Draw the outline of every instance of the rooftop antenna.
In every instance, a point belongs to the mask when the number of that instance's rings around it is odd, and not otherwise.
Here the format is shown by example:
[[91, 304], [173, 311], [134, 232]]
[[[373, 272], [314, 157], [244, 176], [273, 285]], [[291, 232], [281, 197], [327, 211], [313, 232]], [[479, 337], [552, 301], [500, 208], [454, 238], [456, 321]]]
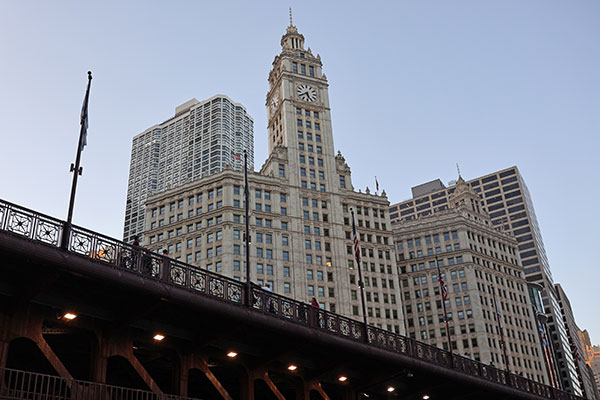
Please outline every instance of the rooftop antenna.
[[459, 178], [461, 176], [459, 164], [457, 163], [456, 162], [456, 166]]
[[290, 26], [293, 26], [292, 19], [292, 9], [293, 8], [289, 7], [289, 14], [290, 22]]

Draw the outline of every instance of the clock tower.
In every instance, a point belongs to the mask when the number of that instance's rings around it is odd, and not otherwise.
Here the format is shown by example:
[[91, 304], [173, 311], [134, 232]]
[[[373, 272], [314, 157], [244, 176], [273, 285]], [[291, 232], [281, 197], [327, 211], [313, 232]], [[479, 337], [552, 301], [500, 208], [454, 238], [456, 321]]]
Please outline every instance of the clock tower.
[[[327, 79], [323, 73], [320, 55], [314, 55], [311, 49], [304, 47], [304, 37], [292, 23], [290, 17], [290, 23], [281, 39], [282, 52], [274, 58], [272, 69], [269, 74], [269, 91], [266, 98], [268, 117], [269, 154], [278, 146], [287, 148], [290, 168], [294, 170], [306, 171], [305, 177], [310, 178], [320, 175], [322, 181], [316, 185], [319, 190], [322, 184], [330, 183], [326, 188], [336, 179], [336, 168]], [[300, 186], [302, 174], [289, 175], [290, 183]], [[310, 175], [313, 170], [315, 176]]]
[[389, 203], [385, 194], [355, 192], [351, 180], [350, 168], [341, 153], [335, 151], [333, 137], [327, 78], [323, 72], [321, 57], [305, 46], [304, 37], [293, 24], [290, 16], [290, 23], [281, 39], [281, 52], [274, 59], [268, 79], [269, 89], [267, 97], [269, 156], [259, 174], [277, 179], [278, 185], [285, 188], [285, 218], [289, 220], [284, 234], [290, 237], [286, 242], [290, 249], [290, 276], [293, 281], [292, 291], [297, 299], [308, 301], [314, 296], [323, 308], [359, 319], [362, 315], [358, 283], [358, 272], [352, 249], [351, 210], [355, 211], [362, 257], [361, 261], [366, 289], [366, 306], [369, 322], [398, 332], [403, 330], [402, 309], [397, 307], [400, 297], [391, 228], [388, 212]]

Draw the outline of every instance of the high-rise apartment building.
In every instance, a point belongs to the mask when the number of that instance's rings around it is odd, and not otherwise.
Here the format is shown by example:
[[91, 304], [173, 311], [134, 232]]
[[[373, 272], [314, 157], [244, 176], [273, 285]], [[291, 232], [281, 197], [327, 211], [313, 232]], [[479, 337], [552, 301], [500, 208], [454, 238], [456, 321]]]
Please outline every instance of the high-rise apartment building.
[[571, 350], [575, 363], [579, 380], [583, 391], [583, 395], [586, 399], [597, 400], [598, 396], [594, 382], [594, 377], [592, 372], [586, 363], [584, 347], [580, 340], [578, 333], [579, 332], [569, 300], [564, 290], [560, 284], [555, 285], [564, 324], [566, 328]]
[[202, 102], [193, 99], [177, 107], [173, 117], [140, 133], [133, 138], [123, 239], [129, 241], [144, 231], [145, 205], [146, 198], [157, 193], [174, 188], [221, 171], [228, 166], [240, 170], [243, 166], [240, 161], [232, 157], [232, 153], [241, 154], [244, 150], [248, 151], [250, 165], [253, 166], [253, 121], [242, 105], [234, 102], [226, 96], [218, 95]]
[[[480, 195], [480, 207], [486, 209], [492, 221], [492, 226], [499, 227], [514, 235], [517, 241], [519, 254], [527, 281], [537, 283], [542, 286], [542, 299], [545, 313], [547, 317], [547, 325], [543, 328], [552, 345], [555, 374], [560, 371], [560, 381], [562, 388], [577, 395], [583, 394], [567, 333], [560, 309], [559, 302], [532, 201], [529, 191], [517, 167], [507, 168], [466, 182]], [[455, 184], [446, 188], [439, 179], [412, 188], [413, 198], [390, 206], [390, 216], [393, 226], [403, 221], [408, 221], [433, 214], [447, 209], [450, 197], [456, 189]]]
[[[529, 299], [528, 287], [519, 257], [518, 243], [512, 235], [493, 225], [485, 209], [480, 206], [479, 195], [460, 177], [454, 191], [448, 196], [447, 209], [413, 219], [401, 220], [392, 226], [397, 247], [404, 314], [409, 336], [446, 349], [451, 347], [453, 352], [517, 373], [542, 383], [549, 383], [540, 339], [538, 333], [536, 315]], [[447, 288], [445, 301], [439, 278], [440, 274]], [[447, 312], [448, 330], [443, 312]]]
[[[275, 57], [269, 76], [269, 89], [267, 97], [269, 156], [259, 172], [249, 172], [251, 244], [250, 249], [250, 268], [252, 281], [269, 287], [274, 291], [308, 302], [314, 297], [326, 309], [358, 319], [362, 317], [358, 288], [358, 267], [362, 267], [368, 296], [367, 312], [370, 324], [404, 334], [404, 325], [400, 303], [396, 263], [386, 195], [355, 191], [352, 184], [350, 169], [343, 156], [334, 148], [327, 79], [322, 70], [321, 57], [304, 47], [304, 38], [291, 23], [281, 39], [281, 53]], [[242, 172], [228, 169], [153, 196], [146, 203], [145, 245], [156, 251], [167, 250], [171, 256], [240, 280], [245, 280], [244, 231], [244, 181]], [[351, 210], [355, 211], [362, 255], [361, 266], [356, 265], [352, 248]]]

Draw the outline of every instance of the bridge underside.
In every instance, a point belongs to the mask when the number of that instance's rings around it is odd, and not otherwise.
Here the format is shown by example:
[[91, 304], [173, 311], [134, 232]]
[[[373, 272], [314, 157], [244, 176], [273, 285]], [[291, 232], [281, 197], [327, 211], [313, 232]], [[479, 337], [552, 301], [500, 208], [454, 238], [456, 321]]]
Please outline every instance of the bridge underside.
[[[422, 399], [425, 394], [432, 399], [474, 399], [539, 398], [501, 385], [469, 377], [364, 344], [337, 337], [238, 305], [216, 300], [125, 271], [105, 267], [92, 260], [0, 231], [0, 371], [21, 370], [160, 393], [206, 399], [371, 399], [389, 398]], [[7, 388], [6, 378], [0, 381], [0, 399]], [[78, 315], [73, 321], [64, 318], [65, 311]], [[152, 338], [159, 332], [165, 339], [158, 342]], [[237, 352], [236, 358], [226, 356], [231, 351]], [[287, 368], [291, 365], [298, 366], [293, 372]]]

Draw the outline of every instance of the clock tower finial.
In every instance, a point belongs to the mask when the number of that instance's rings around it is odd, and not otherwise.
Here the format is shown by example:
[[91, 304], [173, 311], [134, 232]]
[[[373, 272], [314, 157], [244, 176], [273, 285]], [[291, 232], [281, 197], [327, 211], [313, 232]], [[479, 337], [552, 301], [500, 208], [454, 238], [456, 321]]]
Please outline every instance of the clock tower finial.
[[293, 25], [292, 12], [291, 6], [289, 9], [290, 25], [286, 28], [286, 32], [281, 40], [281, 45], [283, 49], [300, 50], [304, 50], [304, 36], [298, 32], [297, 27]]

